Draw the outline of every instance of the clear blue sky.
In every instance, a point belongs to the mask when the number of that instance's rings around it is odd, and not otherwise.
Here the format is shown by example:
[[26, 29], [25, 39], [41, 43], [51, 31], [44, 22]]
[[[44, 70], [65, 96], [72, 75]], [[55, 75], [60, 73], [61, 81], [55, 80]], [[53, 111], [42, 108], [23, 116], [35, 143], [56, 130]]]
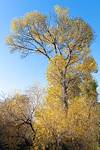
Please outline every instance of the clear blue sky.
[[[23, 90], [29, 86], [34, 85], [32, 84], [39, 82], [43, 87], [46, 83], [46, 74], [47, 62], [43, 57], [34, 55], [26, 58], [22, 60], [18, 54], [11, 54], [9, 53], [9, 49], [5, 43], [5, 37], [9, 34], [11, 30], [10, 26], [12, 18], [13, 19], [22, 16], [28, 12], [30, 12], [36, 10], [40, 11], [46, 14], [51, 13], [52, 13], [53, 9], [53, 7], [57, 4], [66, 7], [70, 9], [71, 16], [76, 17], [80, 16], [81, 17], [87, 21], [92, 27], [95, 33], [95, 38], [94, 42], [91, 47], [92, 51], [92, 54], [95, 58], [97, 62], [99, 69], [100, 67], [100, 49], [99, 51], [100, 43], [100, 0], [1, 0], [0, 5], [0, 91], [9, 92], [13, 91], [14, 89], [18, 89]], [[95, 76], [100, 86], [100, 70], [96, 76], [95, 74]]]

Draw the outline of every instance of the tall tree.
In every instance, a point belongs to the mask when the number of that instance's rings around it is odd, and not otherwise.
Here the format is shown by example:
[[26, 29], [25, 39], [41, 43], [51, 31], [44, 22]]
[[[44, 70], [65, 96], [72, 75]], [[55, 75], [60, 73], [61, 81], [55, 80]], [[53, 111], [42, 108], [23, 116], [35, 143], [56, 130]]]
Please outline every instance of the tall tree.
[[32, 53], [37, 53], [41, 54], [47, 58], [49, 62], [47, 77], [49, 85], [45, 101], [42, 106], [36, 109], [35, 118], [35, 126], [37, 129], [37, 134], [35, 140], [36, 146], [39, 146], [44, 149], [48, 149], [61, 150], [65, 147], [65, 149], [82, 150], [82, 149], [89, 150], [95, 150], [98, 142], [98, 129], [99, 127], [96, 104], [97, 98], [97, 90], [96, 92], [97, 85], [95, 80], [93, 79], [92, 74], [97, 71], [97, 66], [95, 61], [90, 52], [90, 46], [93, 40], [93, 33], [91, 28], [85, 21], [80, 18], [71, 18], [67, 9], [56, 6], [55, 11], [56, 14], [53, 20], [42, 14], [37, 12], [33, 12], [28, 14], [24, 17], [19, 19], [14, 20], [12, 24], [13, 29], [13, 33], [7, 38], [7, 43], [11, 48], [11, 52], [19, 51], [22, 55], [22, 56], [26, 56]]

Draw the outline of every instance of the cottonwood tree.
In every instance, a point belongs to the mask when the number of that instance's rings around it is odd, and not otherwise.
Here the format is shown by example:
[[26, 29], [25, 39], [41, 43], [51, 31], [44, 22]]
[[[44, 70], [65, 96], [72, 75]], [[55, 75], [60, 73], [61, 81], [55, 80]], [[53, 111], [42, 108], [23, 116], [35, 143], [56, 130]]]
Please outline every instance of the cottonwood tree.
[[[49, 145], [53, 149], [62, 149], [63, 145], [68, 149], [83, 149], [93, 150], [95, 149], [98, 136], [98, 119], [96, 111], [97, 91], [96, 92], [97, 85], [95, 80], [93, 79], [92, 74], [97, 71], [97, 66], [95, 61], [90, 52], [90, 46], [93, 40], [93, 33], [91, 27], [83, 19], [79, 18], [71, 18], [69, 15], [69, 11], [56, 5], [55, 10], [55, 18], [52, 20], [46, 16], [38, 12], [33, 12], [29, 13], [22, 18], [17, 19], [13, 21], [12, 25], [13, 31], [11, 35], [7, 39], [7, 43], [10, 47], [12, 52], [20, 52], [24, 56], [28, 56], [29, 54], [36, 53], [40, 54], [44, 56], [48, 59], [49, 63], [47, 74], [48, 84], [49, 84], [48, 91], [46, 96], [46, 100], [43, 107], [39, 107], [36, 114], [36, 120], [35, 124], [38, 128], [37, 137], [38, 144], [43, 148]], [[70, 146], [73, 145], [73, 147]]]

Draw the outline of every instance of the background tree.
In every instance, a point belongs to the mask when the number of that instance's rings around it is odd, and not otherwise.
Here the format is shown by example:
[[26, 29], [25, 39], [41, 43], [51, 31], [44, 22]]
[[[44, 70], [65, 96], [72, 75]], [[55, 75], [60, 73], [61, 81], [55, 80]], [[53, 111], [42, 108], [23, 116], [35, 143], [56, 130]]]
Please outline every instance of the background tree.
[[45, 91], [40, 89], [42, 88], [37, 87], [33, 87], [28, 90], [27, 89], [26, 95], [18, 94], [13, 95], [15, 96], [8, 97], [5, 101], [0, 104], [0, 134], [1, 132], [0, 139], [0, 143], [2, 150], [24, 150], [29, 150], [34, 148], [36, 135], [37, 130], [34, 123], [35, 121], [35, 112], [37, 108], [38, 107], [40, 106], [40, 102], [43, 102], [43, 96], [41, 95], [45, 94], [42, 92]]

